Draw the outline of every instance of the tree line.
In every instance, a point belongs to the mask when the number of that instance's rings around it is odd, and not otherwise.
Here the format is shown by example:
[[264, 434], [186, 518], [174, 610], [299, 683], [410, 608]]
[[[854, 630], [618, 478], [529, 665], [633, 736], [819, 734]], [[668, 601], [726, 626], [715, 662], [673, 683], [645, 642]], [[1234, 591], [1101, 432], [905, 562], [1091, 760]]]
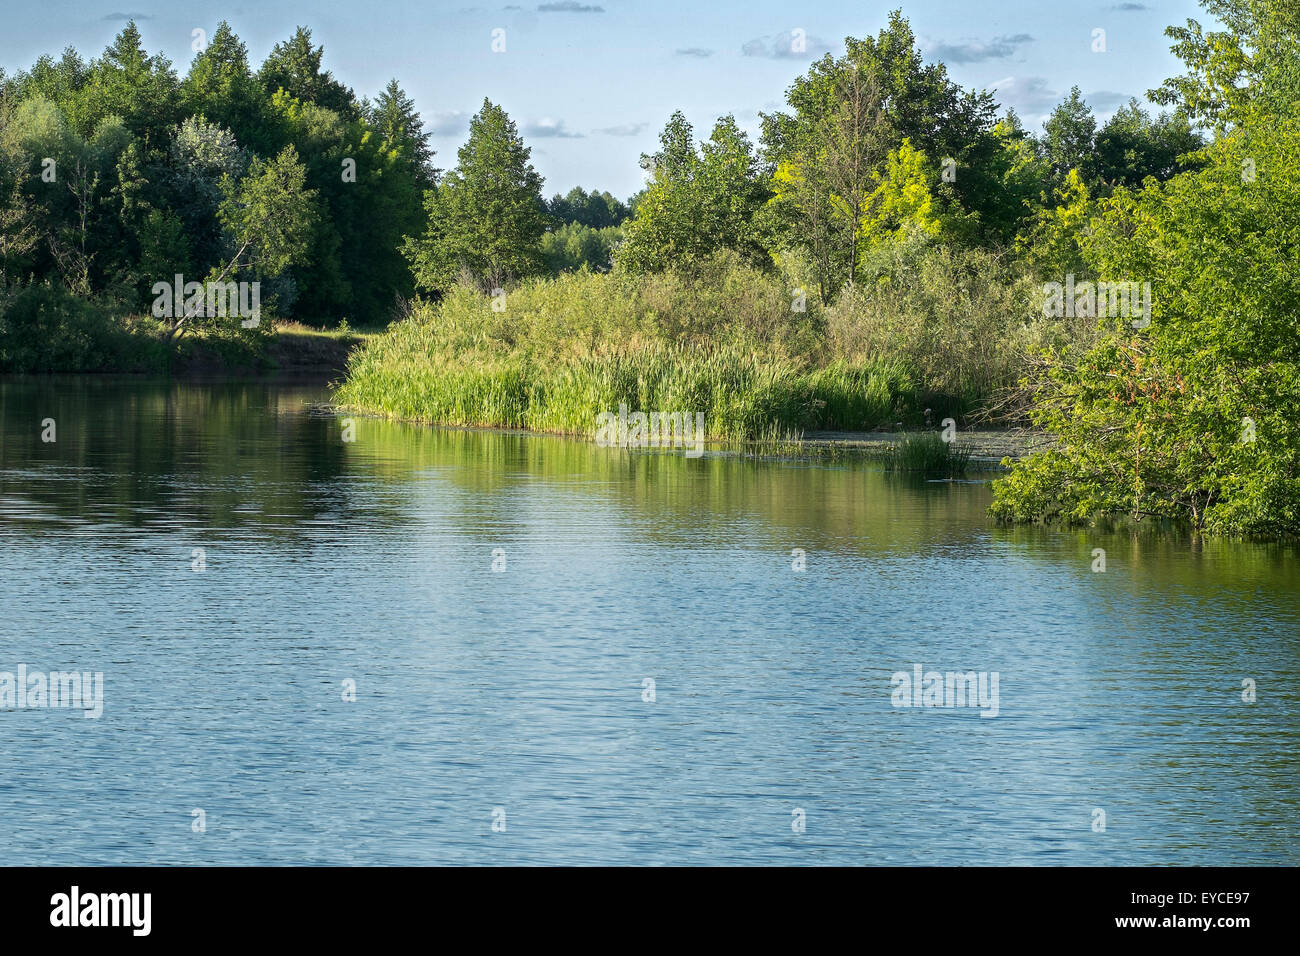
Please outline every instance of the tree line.
[[[1195, 527], [1269, 533], [1300, 530], [1300, 331], [1300, 116], [1300, 10], [1289, 0], [1200, 0], [1226, 28], [1209, 30], [1194, 19], [1166, 31], [1186, 71], [1147, 93], [1158, 115], [1132, 100], [1101, 125], [1076, 87], [1035, 135], [987, 91], [963, 89], [922, 55], [908, 21], [896, 10], [876, 37], [846, 38], [842, 55], [825, 54], [791, 83], [783, 108], [764, 115], [757, 143], [726, 115], [701, 139], [680, 111], [669, 118], [655, 151], [641, 157], [647, 186], [625, 202], [581, 188], [548, 200], [517, 125], [500, 106], [485, 99], [450, 170], [436, 169], [419, 114], [395, 81], [370, 102], [331, 76], [305, 28], [275, 48], [255, 73], [243, 45], [224, 22], [182, 79], [163, 56], [148, 56], [132, 23], [89, 64], [71, 49], [0, 82], [0, 367], [94, 367], [88, 351], [50, 358], [49, 341], [82, 342], [90, 318], [61, 307], [61, 296], [109, 304], [117, 315], [147, 310], [151, 283], [174, 276], [257, 279], [275, 315], [385, 320], [401, 299], [454, 300], [457, 317], [478, 316], [472, 297], [576, 272], [602, 281], [528, 287], [536, 326], [560, 343], [580, 320], [599, 372], [603, 314], [637, 315], [667, 345], [697, 345], [718, 334], [776, 346], [800, 376], [826, 363], [888, 362], [920, 394], [1028, 417], [1058, 438], [1055, 447], [1020, 464], [997, 486], [996, 513], [1010, 520], [1114, 514], [1187, 518]], [[1097, 283], [1151, 283], [1149, 315], [1104, 314]], [[1064, 324], [1039, 308], [1043, 286], [1080, 290]], [[515, 348], [515, 337], [484, 311], [482, 340]], [[794, 390], [789, 421], [803, 421], [824, 399]], [[585, 318], [555, 297], [580, 291]], [[171, 319], [176, 336], [190, 317]]]
[[[722, 248], [764, 267], [793, 256], [808, 262], [818, 294], [827, 302], [856, 277], [874, 247], [908, 229], [966, 245], [1036, 247], [1061, 206], [1154, 176], [1168, 180], [1202, 144], [1184, 112], [1152, 118], [1134, 101], [1100, 129], [1076, 88], [1054, 112], [1041, 138], [1028, 133], [1012, 111], [998, 118], [992, 93], [958, 88], [941, 64], [925, 64], [907, 21], [896, 11], [878, 37], [847, 41], [843, 57], [824, 56], [789, 88], [787, 111], [764, 115], [761, 142], [753, 145], [731, 117], [721, 118], [703, 143], [680, 112], [669, 118], [656, 153], [642, 157], [649, 186], [627, 202], [581, 187], [547, 201], [518, 129], [500, 107], [485, 100], [451, 172], [438, 170], [416, 105], [394, 80], [372, 100], [361, 98], [323, 67], [323, 51], [301, 27], [254, 71], [244, 44], [223, 21], [182, 78], [163, 55], [148, 55], [132, 22], [99, 57], [86, 62], [72, 47], [0, 82], [0, 286], [51, 280], [80, 296], [105, 295], [128, 311], [148, 308], [150, 284], [173, 275], [256, 277], [279, 316], [381, 322], [418, 289], [436, 293], [466, 275], [490, 287], [525, 277], [582, 268], [633, 270], [686, 268]], [[256, 222], [279, 223], [278, 237], [256, 232]]]
[[[0, 289], [50, 282], [81, 298], [97, 297], [120, 312], [148, 312], [153, 284], [180, 274], [189, 279], [246, 278], [259, 280], [275, 315], [319, 321], [383, 322], [391, 317], [395, 302], [416, 291], [411, 265], [403, 255], [404, 239], [425, 231], [424, 194], [460, 174], [441, 175], [416, 105], [394, 79], [373, 100], [359, 96], [323, 66], [323, 50], [304, 27], [276, 46], [256, 71], [242, 42], [223, 21], [182, 78], [164, 56], [147, 54], [135, 23], [128, 23], [101, 56], [87, 61], [71, 47], [11, 76], [0, 76]], [[606, 193], [576, 189], [547, 203], [537, 194], [529, 200], [544, 229], [566, 230], [562, 238], [579, 242], [577, 257], [563, 242], [549, 251], [551, 260], [577, 267], [587, 233], [615, 228], [629, 215], [626, 205]], [[493, 254], [521, 237], [497, 239]]]

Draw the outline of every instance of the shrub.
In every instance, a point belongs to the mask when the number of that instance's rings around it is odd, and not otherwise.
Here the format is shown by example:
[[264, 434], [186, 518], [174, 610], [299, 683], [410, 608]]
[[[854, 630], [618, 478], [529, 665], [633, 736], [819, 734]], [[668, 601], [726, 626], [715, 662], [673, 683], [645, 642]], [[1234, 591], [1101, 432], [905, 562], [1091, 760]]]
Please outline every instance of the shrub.
[[165, 368], [167, 360], [167, 347], [148, 331], [134, 332], [112, 315], [112, 305], [76, 297], [60, 286], [46, 282], [0, 292], [0, 372], [130, 371]]
[[811, 428], [869, 429], [891, 420], [901, 406], [911, 407], [913, 390], [907, 371], [896, 363], [826, 362], [817, 312], [795, 312], [781, 280], [741, 265], [733, 254], [711, 259], [702, 272], [687, 277], [669, 272], [640, 277], [578, 273], [524, 282], [506, 294], [503, 311], [494, 311], [491, 299], [468, 287], [455, 288], [438, 305], [423, 304], [352, 358], [339, 401], [402, 418], [458, 425], [494, 425], [581, 434], [594, 434], [596, 414], [626, 404], [631, 410], [704, 412], [710, 436], [747, 440]]
[[830, 352], [849, 361], [889, 361], [908, 368], [925, 389], [920, 399], [942, 416], [960, 417], [1017, 384], [1035, 346], [1074, 339], [1075, 331], [1060, 320], [1043, 318], [1033, 283], [997, 254], [979, 250], [958, 250], [910, 237], [877, 249], [864, 264], [862, 282], [845, 291], [825, 315]]
[[[1049, 519], [1083, 522], [1120, 517], [1180, 521], [1197, 531], [1274, 537], [1300, 534], [1300, 365], [1296, 352], [1300, 284], [1300, 119], [1269, 118], [1268, 122], [1245, 124], [1207, 149], [1204, 167], [1160, 183], [1150, 180], [1139, 190], [1117, 189], [1091, 223], [1082, 247], [1096, 273], [1115, 281], [1149, 279], [1154, 287], [1149, 325], [1138, 329], [1119, 318], [1097, 320], [1099, 340], [1089, 347], [1049, 352], [1029, 380], [1034, 422], [1056, 439], [1053, 446], [1015, 464], [1011, 473], [994, 484], [993, 515], [1010, 522]], [[1241, 170], [1249, 161], [1270, 174], [1245, 181]]]

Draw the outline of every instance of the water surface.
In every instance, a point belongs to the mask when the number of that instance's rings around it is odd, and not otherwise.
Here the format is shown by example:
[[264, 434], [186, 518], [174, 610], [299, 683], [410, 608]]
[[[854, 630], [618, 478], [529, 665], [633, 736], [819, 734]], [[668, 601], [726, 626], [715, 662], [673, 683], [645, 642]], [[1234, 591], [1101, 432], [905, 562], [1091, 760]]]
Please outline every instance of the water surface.
[[[986, 520], [987, 484], [901, 481], [863, 463], [825, 464], [612, 449], [551, 437], [432, 429], [358, 418], [352, 443], [337, 418], [310, 412], [325, 388], [291, 383], [185, 384], [125, 378], [29, 378], [0, 384], [0, 669], [103, 671], [104, 716], [52, 709], [1, 710], [0, 824], [10, 864], [835, 863], [860, 864], [1244, 864], [1300, 862], [1300, 574], [1295, 547], [1041, 529], [1003, 530]], [[999, 716], [981, 719], [979, 708], [894, 708], [890, 675], [924, 669], [999, 673]], [[1106, 572], [1092, 572], [1094, 548], [1106, 549]], [[43, 420], [55, 419], [57, 441], [42, 442]], [[1256, 702], [1242, 701], [1242, 680], [1256, 681]]]

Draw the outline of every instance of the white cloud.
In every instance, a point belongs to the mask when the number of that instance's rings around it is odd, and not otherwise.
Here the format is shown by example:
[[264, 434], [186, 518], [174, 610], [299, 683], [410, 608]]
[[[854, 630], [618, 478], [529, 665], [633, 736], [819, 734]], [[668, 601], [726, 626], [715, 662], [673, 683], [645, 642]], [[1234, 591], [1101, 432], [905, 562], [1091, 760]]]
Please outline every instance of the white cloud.
[[767, 37], [758, 37], [743, 44], [741, 51], [744, 56], [777, 59], [790, 59], [807, 60], [817, 58], [830, 51], [830, 46], [823, 40], [816, 36], [808, 35], [801, 28]]
[[994, 59], [1006, 58], [1016, 53], [1023, 46], [1034, 41], [1034, 36], [1022, 34], [996, 36], [986, 41], [980, 40], [969, 40], [958, 43], [950, 43], [926, 41], [922, 44], [923, 53], [946, 63], [976, 63]]
[[566, 129], [563, 120], [546, 117], [525, 123], [523, 129], [525, 135], [535, 138], [581, 138], [584, 134]]
[[644, 122], [595, 129], [593, 132], [599, 134], [621, 137], [629, 137], [639, 135], [647, 128], [649, 124]]
[[560, 2], [551, 2], [540, 4], [537, 8], [538, 12], [591, 13], [604, 13], [604, 7], [580, 3], [573, 0], [560, 0]]
[[1019, 77], [1011, 76], [997, 81], [989, 86], [995, 92], [998, 100], [1003, 107], [1013, 107], [1025, 120], [1047, 113], [1060, 100], [1060, 94], [1049, 86], [1047, 80], [1040, 76]]
[[1111, 112], [1127, 104], [1132, 97], [1131, 94], [1102, 90], [1085, 95], [1085, 100], [1096, 112]]
[[468, 127], [470, 116], [462, 111], [444, 111], [431, 114], [431, 118], [426, 122], [426, 128], [431, 135], [438, 136], [453, 136], [464, 132]]

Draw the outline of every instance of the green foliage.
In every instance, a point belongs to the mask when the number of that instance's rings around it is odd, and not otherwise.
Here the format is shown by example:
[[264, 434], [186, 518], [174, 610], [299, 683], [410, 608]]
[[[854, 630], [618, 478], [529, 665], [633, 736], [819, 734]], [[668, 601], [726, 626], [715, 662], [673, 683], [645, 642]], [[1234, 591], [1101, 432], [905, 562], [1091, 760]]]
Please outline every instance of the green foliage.
[[696, 152], [691, 125], [676, 111], [661, 135], [661, 150], [652, 156], [642, 156], [642, 163], [652, 174], [652, 181], [638, 201], [635, 215], [625, 228], [625, 239], [617, 253], [618, 266], [632, 272], [657, 272], [671, 267], [691, 269], [720, 249], [733, 250], [751, 264], [760, 265], [770, 261], [756, 218], [770, 193], [749, 140], [730, 115], [717, 121], [711, 136]]
[[609, 193], [593, 191], [589, 193], [581, 187], [575, 187], [563, 196], [556, 194], [547, 204], [547, 213], [563, 225], [576, 224], [597, 230], [621, 225], [632, 214], [629, 208]]
[[236, 251], [231, 263], [233, 269], [246, 269], [270, 277], [278, 276], [293, 263], [302, 261], [307, 251], [307, 241], [313, 225], [312, 190], [305, 189], [305, 170], [298, 162], [296, 150], [290, 145], [271, 161], [255, 159], [245, 177], [238, 180], [228, 175], [222, 179], [223, 198], [218, 215], [232, 236]]
[[168, 160], [157, 180], [163, 189], [154, 202], [141, 197], [150, 209], [142, 226], [157, 225], [158, 218], [149, 219], [153, 212], [164, 212], [181, 223], [189, 255], [170, 264], [155, 257], [146, 264], [143, 260], [144, 248], [160, 253], [177, 247], [173, 244], [160, 244], [161, 238], [139, 231], [142, 259], [140, 266], [143, 276], [162, 279], [191, 266], [204, 271], [221, 260], [227, 240], [217, 214], [223, 196], [221, 183], [227, 179], [238, 180], [247, 170], [251, 157], [239, 145], [230, 131], [199, 116], [186, 119], [174, 130], [168, 146]]
[[1013, 386], [1024, 373], [1029, 349], [1046, 344], [1073, 341], [1072, 330], [1046, 320], [1033, 306], [1033, 285], [1006, 256], [932, 243], [914, 232], [879, 247], [864, 258], [860, 282], [825, 311], [829, 353], [851, 362], [885, 360], [909, 370], [923, 390], [921, 400], [940, 416], [961, 417]]
[[944, 228], [927, 173], [925, 157], [905, 140], [887, 156], [883, 170], [873, 173], [874, 188], [867, 196], [866, 208], [870, 213], [861, 219], [857, 246], [860, 260], [881, 245], [898, 240], [911, 233], [934, 239], [939, 238]]
[[263, 114], [265, 96], [249, 66], [246, 46], [235, 35], [226, 21], [222, 21], [205, 49], [194, 58], [189, 71], [179, 87], [183, 110], [188, 117], [202, 116], [245, 143], [258, 142], [265, 120]]
[[1148, 175], [1163, 181], [1191, 166], [1196, 153], [1206, 145], [1204, 139], [1195, 131], [1184, 114], [1163, 114], [1153, 121], [1134, 98], [1127, 106], [1121, 107], [1095, 137], [1095, 171], [1099, 181], [1109, 187], [1120, 185], [1139, 187]]
[[[835, 366], [811, 371], [790, 360], [764, 355], [738, 342], [717, 341], [706, 345], [677, 345], [644, 337], [634, 342], [602, 341], [590, 349], [570, 350], [550, 359], [537, 347], [484, 352], [482, 346], [495, 336], [488, 330], [479, 338], [465, 323], [467, 309], [474, 308], [479, 325], [490, 325], [488, 301], [477, 292], [466, 292], [396, 325], [353, 356], [339, 402], [403, 418], [448, 424], [517, 427], [585, 435], [595, 434], [599, 412], [617, 410], [621, 402], [632, 409], [705, 414], [706, 432], [712, 439], [751, 440], [808, 428], [867, 428], [889, 419], [900, 399], [901, 374], [889, 368]], [[454, 322], [478, 347], [460, 353], [446, 344], [445, 324]], [[610, 277], [584, 276], [582, 282], [613, 283]]]
[[389, 149], [398, 150], [414, 173], [415, 184], [422, 190], [434, 186], [438, 172], [433, 165], [434, 152], [428, 143], [429, 134], [424, 131], [422, 119], [413, 101], [401, 88], [396, 79], [392, 79], [365, 112], [366, 119]]
[[1054, 205], [1037, 210], [1016, 244], [1030, 270], [1053, 281], [1063, 281], [1067, 274], [1083, 275], [1086, 269], [1080, 246], [1092, 209], [1089, 192], [1079, 171], [1071, 168], [1066, 174], [1062, 183], [1054, 192]]
[[161, 277], [177, 273], [184, 275], [189, 269], [191, 260], [190, 245], [183, 223], [176, 214], [160, 209], [151, 209], [145, 218], [140, 236], [140, 269], [142, 275]]
[[404, 247], [418, 286], [433, 291], [447, 290], [465, 273], [486, 290], [500, 286], [512, 279], [537, 274], [542, 268], [541, 239], [547, 225], [544, 202], [540, 192], [542, 180], [529, 161], [530, 149], [524, 145], [515, 124], [501, 108], [487, 100], [471, 121], [469, 139], [458, 153], [458, 165], [437, 188], [426, 192], [425, 203], [429, 228], [421, 239], [409, 239]]
[[[1200, 143], [1180, 117], [1149, 124], [1133, 105], [1098, 135], [1098, 155], [1112, 182], [1127, 183], [1094, 207], [1062, 196], [1071, 261], [1082, 259], [1090, 273], [1108, 281], [1150, 282], [1154, 291], [1150, 322], [1144, 329], [1114, 318], [1099, 320], [1095, 342], [1046, 349], [1024, 382], [1035, 423], [1054, 437], [1055, 446], [1018, 463], [996, 484], [992, 514], [1009, 521], [1052, 520], [1087, 523], [1116, 516], [1175, 521], [1198, 531], [1273, 536], [1300, 534], [1300, 323], [1300, 120], [1294, 107], [1300, 87], [1300, 16], [1293, 5], [1267, 0], [1202, 0], [1231, 32], [1205, 34], [1197, 22], [1167, 30], [1189, 71], [1152, 93], [1153, 98], [1217, 129], [1216, 142], [1184, 160], [1177, 151]], [[1138, 176], [1153, 167], [1165, 173], [1182, 168], [1164, 183]]]
[[619, 226], [609, 226], [602, 228], [593, 228], [578, 222], [570, 222], [542, 236], [541, 251], [548, 272], [552, 274], [576, 270], [585, 267], [594, 271], [608, 271], [612, 266], [615, 249], [622, 240], [624, 232]]
[[311, 103], [331, 111], [348, 120], [359, 119], [360, 109], [351, 90], [335, 79], [330, 71], [322, 69], [323, 47], [313, 46], [311, 30], [300, 26], [290, 39], [276, 44], [258, 72], [258, 78], [268, 94], [281, 90], [291, 97], [305, 103]]
[[1164, 33], [1175, 41], [1171, 49], [1186, 65], [1188, 73], [1168, 80], [1159, 88], [1147, 93], [1157, 103], [1177, 106], [1192, 119], [1222, 131], [1242, 122], [1262, 100], [1271, 101], [1274, 109], [1288, 105], [1274, 97], [1280, 80], [1289, 75], [1294, 82], [1297, 66], [1296, 48], [1300, 38], [1300, 8], [1291, 0], [1201, 0], [1201, 5], [1228, 29], [1221, 31], [1205, 31], [1198, 21], [1189, 18], [1184, 27], [1169, 26]]
[[[869, 197], [889, 175], [888, 163], [897, 161], [904, 143], [925, 160], [914, 176], [926, 179], [935, 207], [965, 241], [1006, 236], [1009, 226], [1023, 215], [1016, 195], [1011, 214], [1003, 211], [1006, 201], [1000, 191], [1006, 163], [999, 160], [1004, 145], [994, 133], [995, 103], [987, 92], [964, 92], [949, 79], [943, 64], [925, 64], [908, 21], [896, 10], [876, 38], [846, 38], [844, 57], [824, 56], [786, 92], [790, 111], [764, 115], [764, 152], [774, 171], [775, 200], [771, 210], [775, 245], [795, 249], [812, 265], [822, 302], [831, 302], [845, 285], [853, 285], [861, 256], [860, 241], [871, 242], [878, 231]], [[945, 164], [957, 173], [939, 188], [939, 168]]]
[[[1205, 169], [1180, 175], [1161, 185], [1150, 181], [1141, 191], [1118, 190], [1093, 221], [1084, 251], [1099, 276], [1115, 280], [1151, 281], [1154, 289], [1151, 326], [1139, 332], [1120, 321], [1103, 321], [1101, 340], [1093, 348], [1052, 350], [1032, 380], [1034, 421], [1058, 439], [1056, 447], [1022, 462], [996, 486], [994, 514], [1013, 521], [1044, 517], [1083, 521], [1114, 514], [1175, 519], [1214, 532], [1276, 535], [1300, 532], [1300, 324], [1300, 120], [1293, 116], [1249, 125], [1221, 138], [1207, 152]], [[1248, 159], [1261, 170], [1254, 182], [1242, 173]]]
[[[413, 293], [412, 275], [400, 249], [404, 237], [422, 232], [425, 222], [419, 199], [435, 175], [419, 115], [395, 83], [390, 83], [373, 106], [361, 104], [322, 67], [323, 52], [303, 29], [276, 48], [255, 76], [242, 42], [223, 21], [180, 81], [165, 58], [146, 55], [134, 24], [125, 27], [102, 57], [87, 63], [71, 48], [59, 59], [42, 56], [32, 68], [0, 84], [0, 282], [52, 279], [86, 297], [109, 293], [136, 309], [147, 307], [150, 285], [179, 273], [196, 280], [225, 268], [241, 245], [218, 210], [256, 162], [272, 162], [291, 146], [305, 172], [302, 210], [295, 210], [288, 223], [296, 229], [300, 211], [310, 223], [301, 236], [304, 250], [273, 282], [281, 308], [310, 316], [352, 314], [369, 323], [386, 319], [397, 300]], [[44, 158], [54, 159], [54, 179], [41, 179]]]
[[1139, 186], [1149, 175], [1163, 181], [1195, 164], [1195, 154], [1206, 145], [1184, 112], [1164, 113], [1153, 120], [1134, 98], [1118, 110], [1100, 130], [1077, 85], [1044, 124], [1043, 151], [1059, 190], [1066, 184], [1072, 173], [1093, 192], [1106, 192], [1118, 185]]
[[918, 420], [924, 407], [912, 369], [900, 351], [848, 346], [825, 330], [825, 318], [812, 299], [806, 312], [794, 311], [784, 278], [744, 265], [734, 252], [707, 260], [688, 272], [669, 270], [644, 275], [573, 273], [551, 280], [531, 280], [508, 292], [500, 312], [477, 289], [457, 286], [436, 306], [424, 306], [355, 355], [339, 400], [373, 411], [421, 420], [460, 424], [495, 424], [592, 434], [597, 413], [627, 403], [631, 409], [706, 412], [707, 430], [716, 437], [747, 440], [806, 429], [870, 429], [905, 419]]
[[931, 478], [950, 478], [962, 476], [967, 470], [971, 456], [969, 448], [958, 447], [954, 442], [945, 442], [940, 434], [933, 432], [904, 435], [899, 441], [887, 447], [882, 455], [885, 471], [909, 473]]
[[161, 370], [167, 368], [168, 352], [155, 335], [134, 335], [112, 315], [109, 303], [88, 301], [71, 294], [61, 287], [47, 282], [18, 289], [0, 290], [0, 372], [57, 372], [90, 369], [130, 371]]
[[1057, 181], [1063, 181], [1073, 170], [1086, 182], [1094, 178], [1093, 140], [1096, 133], [1096, 120], [1083, 98], [1079, 86], [1074, 86], [1064, 101], [1056, 107], [1044, 124], [1043, 151]]

